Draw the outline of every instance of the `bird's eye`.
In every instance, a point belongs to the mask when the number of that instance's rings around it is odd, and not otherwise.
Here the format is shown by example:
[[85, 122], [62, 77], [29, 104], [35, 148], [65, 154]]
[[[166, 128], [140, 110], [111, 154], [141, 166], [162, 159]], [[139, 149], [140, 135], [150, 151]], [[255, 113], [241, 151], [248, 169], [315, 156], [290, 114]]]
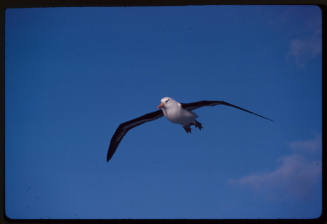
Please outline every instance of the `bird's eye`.
[[164, 102], [166, 103], [170, 100], [168, 99]]

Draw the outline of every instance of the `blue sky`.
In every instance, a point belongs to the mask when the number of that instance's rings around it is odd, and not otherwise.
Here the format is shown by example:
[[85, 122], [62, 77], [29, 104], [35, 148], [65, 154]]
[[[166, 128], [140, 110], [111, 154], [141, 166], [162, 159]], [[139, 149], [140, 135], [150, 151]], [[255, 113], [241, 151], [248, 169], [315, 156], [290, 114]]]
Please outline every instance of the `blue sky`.
[[[183, 7], [50, 8], [26, 9], [10, 9], [6, 11], [5, 34], [5, 169], [5, 213], [12, 218], [66, 218], [71, 219], [148, 218], [316, 218], [321, 214], [321, 132], [322, 128], [321, 85], [321, 14], [318, 6], [189, 6]], [[204, 127], [201, 131], [194, 129], [192, 134], [186, 134], [183, 128], [162, 118], [131, 130], [124, 138], [110, 163], [106, 163], [106, 154], [111, 137], [120, 123], [155, 110], [163, 96], [169, 96], [181, 102], [190, 102], [200, 100], [223, 100], [271, 118], [274, 123], [235, 109], [221, 106], [200, 109], [195, 111]]]

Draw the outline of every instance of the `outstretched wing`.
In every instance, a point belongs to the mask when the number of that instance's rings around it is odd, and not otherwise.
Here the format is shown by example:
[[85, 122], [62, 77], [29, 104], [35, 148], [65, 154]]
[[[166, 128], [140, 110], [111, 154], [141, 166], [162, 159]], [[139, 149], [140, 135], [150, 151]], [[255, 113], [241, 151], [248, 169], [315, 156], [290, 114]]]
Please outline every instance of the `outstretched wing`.
[[205, 106], [210, 106], [223, 105], [233, 107], [235, 108], [249, 113], [260, 117], [266, 119], [270, 121], [274, 121], [272, 119], [265, 117], [256, 113], [243, 108], [237, 106], [226, 102], [224, 101], [207, 101], [203, 100], [205, 101], [201, 101], [190, 103], [182, 103], [182, 106], [183, 108], [191, 111], [199, 108]]
[[159, 118], [163, 116], [163, 114], [161, 110], [157, 110], [157, 111], [152, 112], [139, 117], [129, 121], [123, 123], [119, 125], [111, 139], [111, 140], [107, 155], [107, 161], [109, 161], [112, 157], [116, 150], [120, 142], [129, 130], [146, 122], [148, 122]]

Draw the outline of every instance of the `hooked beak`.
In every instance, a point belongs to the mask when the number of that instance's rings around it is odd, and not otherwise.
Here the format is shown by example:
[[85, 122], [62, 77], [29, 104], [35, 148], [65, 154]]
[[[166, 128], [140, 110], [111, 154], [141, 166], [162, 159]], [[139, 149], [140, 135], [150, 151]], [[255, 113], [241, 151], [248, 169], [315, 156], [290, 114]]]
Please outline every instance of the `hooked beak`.
[[158, 104], [158, 109], [161, 109], [164, 105], [164, 103], [162, 101], [159, 106]]

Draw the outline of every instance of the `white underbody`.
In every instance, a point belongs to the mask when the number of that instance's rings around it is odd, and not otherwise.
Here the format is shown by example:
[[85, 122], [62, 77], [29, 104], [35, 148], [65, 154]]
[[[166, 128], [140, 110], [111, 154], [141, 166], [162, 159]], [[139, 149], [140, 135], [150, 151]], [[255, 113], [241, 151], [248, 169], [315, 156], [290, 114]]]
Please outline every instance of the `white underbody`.
[[161, 108], [165, 117], [171, 122], [180, 124], [183, 126], [187, 126], [194, 123], [196, 118], [198, 117], [196, 114], [190, 111], [183, 109], [183, 108], [180, 103], [176, 103], [176, 104], [166, 107]]

